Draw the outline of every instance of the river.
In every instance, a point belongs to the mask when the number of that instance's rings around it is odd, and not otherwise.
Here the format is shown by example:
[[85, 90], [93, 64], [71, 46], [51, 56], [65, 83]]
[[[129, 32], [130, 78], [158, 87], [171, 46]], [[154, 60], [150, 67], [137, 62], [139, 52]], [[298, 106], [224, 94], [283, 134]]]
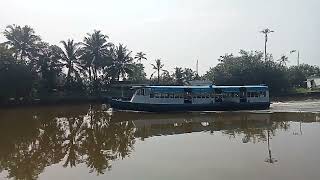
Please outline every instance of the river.
[[37, 107], [6, 109], [0, 110], [0, 179], [24, 179], [65, 180], [74, 179], [81, 180], [90, 179], [94, 180], [103, 179], [122, 180], [126, 179], [135, 180], [167, 179], [184, 180], [230, 179], [251, 180], [257, 179], [267, 180], [271, 179], [296, 180], [306, 179], [311, 180], [320, 180], [320, 140], [320, 101], [314, 100], [274, 102], [269, 110], [259, 111], [215, 112], [161, 113], [115, 112], [110, 111], [107, 105], [96, 104], [92, 105], [77, 105]]

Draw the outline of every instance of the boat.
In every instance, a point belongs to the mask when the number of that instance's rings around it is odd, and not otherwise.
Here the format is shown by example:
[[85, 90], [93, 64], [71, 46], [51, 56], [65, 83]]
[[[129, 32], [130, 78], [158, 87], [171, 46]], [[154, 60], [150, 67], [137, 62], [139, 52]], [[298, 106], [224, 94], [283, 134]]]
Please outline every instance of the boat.
[[264, 85], [236, 86], [222, 86], [208, 85], [206, 86], [136, 86], [132, 87], [135, 91], [135, 92], [130, 100], [112, 99], [110, 105], [113, 110], [137, 111], [156, 112], [188, 111], [223, 111], [246, 110], [262, 110], [270, 108], [270, 103], [268, 86]]

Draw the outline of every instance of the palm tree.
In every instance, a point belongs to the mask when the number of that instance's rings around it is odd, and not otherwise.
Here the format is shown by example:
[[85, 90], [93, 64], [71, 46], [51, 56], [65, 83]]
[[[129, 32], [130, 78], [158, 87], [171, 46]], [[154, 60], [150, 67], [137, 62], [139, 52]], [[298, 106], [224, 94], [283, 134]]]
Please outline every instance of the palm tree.
[[192, 69], [188, 68], [185, 68], [183, 71], [183, 77], [185, 81], [190, 81], [194, 80], [194, 79], [196, 75], [196, 71], [195, 73]]
[[22, 27], [14, 24], [6, 27], [6, 29], [3, 33], [7, 40], [9, 40], [4, 44], [8, 44], [14, 52], [14, 56], [16, 60], [27, 60], [26, 57], [30, 58], [28, 60], [30, 60], [31, 56], [34, 52], [36, 48], [36, 46], [41, 40], [41, 38], [37, 35], [35, 35], [35, 32], [31, 27], [27, 26]]
[[133, 62], [133, 58], [131, 56], [131, 51], [128, 50], [126, 46], [123, 46], [122, 44], [118, 44], [120, 45], [112, 49], [112, 58], [113, 60], [111, 66], [107, 67], [106, 72], [108, 72], [112, 75], [112, 80], [118, 79], [119, 81], [120, 77], [125, 78], [127, 74], [130, 74], [133, 70], [134, 66]]
[[59, 47], [55, 45], [50, 45], [46, 43], [40, 43], [42, 44], [39, 49], [37, 62], [34, 67], [36, 71], [37, 72], [41, 75], [43, 82], [48, 89], [48, 90], [52, 90], [57, 84], [57, 79], [62, 70], [62, 68], [64, 64], [60, 62], [61, 58], [61, 55], [63, 52], [60, 47]]
[[107, 62], [103, 60], [106, 60], [109, 56], [110, 58], [110, 48], [113, 46], [112, 43], [108, 43], [107, 40], [109, 37], [106, 35], [102, 35], [101, 31], [95, 30], [92, 34], [88, 33], [86, 38], [85, 36], [83, 44], [84, 45], [83, 52], [83, 58], [81, 58], [85, 61], [84, 63], [89, 72], [89, 76], [90, 80], [92, 80], [91, 73], [93, 74], [93, 79], [97, 81], [98, 75], [98, 70], [100, 69], [102, 70], [106, 63]]
[[280, 65], [282, 65], [286, 66], [287, 62], [289, 62], [288, 59], [289, 58], [284, 55], [282, 55], [280, 59], [278, 61]]
[[67, 69], [68, 67], [67, 78], [67, 83], [69, 86], [71, 78], [71, 73], [73, 73], [77, 76], [80, 76], [78, 75], [79, 63], [78, 59], [79, 55], [79, 49], [80, 43], [75, 43], [74, 40], [68, 39], [66, 43], [66, 41], [61, 41], [62, 45], [63, 43], [64, 52], [62, 49], [61, 54], [61, 59], [66, 63], [65, 65]]
[[174, 77], [177, 84], [182, 85], [183, 83], [183, 75], [184, 73], [182, 68], [180, 67], [176, 67], [175, 70]]
[[135, 59], [139, 60], [137, 61], [140, 62], [144, 59], [145, 60], [147, 60], [146, 56], [145, 58], [146, 54], [142, 52], [138, 52], [134, 58]]
[[163, 70], [164, 64], [161, 63], [161, 59], [156, 59], [155, 62], [155, 64], [150, 64], [152, 65], [154, 70], [156, 70], [153, 74], [152, 72], [151, 78], [156, 71], [158, 76], [157, 78], [157, 81], [159, 85], [160, 79], [160, 71], [165, 71]]

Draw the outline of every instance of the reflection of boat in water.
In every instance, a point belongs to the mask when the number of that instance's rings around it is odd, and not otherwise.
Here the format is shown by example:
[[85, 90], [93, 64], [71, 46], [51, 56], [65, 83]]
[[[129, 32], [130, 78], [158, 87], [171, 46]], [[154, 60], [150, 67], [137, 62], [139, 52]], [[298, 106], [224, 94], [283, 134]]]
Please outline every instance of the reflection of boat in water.
[[123, 112], [113, 112], [111, 120], [113, 122], [132, 121], [136, 129], [136, 133], [138, 136], [145, 137], [161, 135], [179, 134], [195, 132], [199, 132], [206, 131], [211, 132], [223, 130], [240, 129], [251, 127], [254, 128], [263, 128], [267, 127], [270, 120], [270, 114], [254, 113], [195, 113], [173, 114], [157, 114], [156, 116], [153, 114], [142, 114]]
[[211, 85], [209, 86], [144, 86], [134, 87], [136, 90], [130, 101], [116, 100], [111, 100], [111, 108], [118, 110], [125, 110], [140, 111], [157, 112], [180, 111], [217, 111], [240, 110], [249, 110], [253, 109], [255, 110], [268, 109], [270, 105], [268, 86], [217, 86]]
[[136, 133], [137, 137], [146, 137], [162, 135], [180, 134], [187, 133], [196, 132], [233, 131], [240, 131], [238, 132], [249, 130], [266, 130], [271, 128], [277, 128], [277, 124], [292, 121], [301, 122], [299, 121], [310, 122], [314, 122], [318, 119], [318, 114], [306, 113], [246, 113], [242, 112], [214, 113], [198, 113], [194, 112], [173, 114], [157, 114], [147, 113], [113, 112], [110, 120], [114, 123], [126, 121], [132, 121], [136, 129]]

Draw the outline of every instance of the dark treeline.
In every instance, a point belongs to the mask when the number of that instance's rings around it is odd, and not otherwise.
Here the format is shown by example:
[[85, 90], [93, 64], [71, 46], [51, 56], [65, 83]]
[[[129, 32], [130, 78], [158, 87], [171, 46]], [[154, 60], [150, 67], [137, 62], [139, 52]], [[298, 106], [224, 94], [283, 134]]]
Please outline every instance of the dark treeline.
[[46, 97], [53, 94], [61, 96], [70, 95], [88, 95], [97, 96], [108, 85], [121, 80], [128, 80], [132, 82], [143, 82], [147, 79], [144, 71], [144, 67], [140, 62], [146, 58], [143, 52], [138, 53], [132, 58], [132, 52], [125, 46], [121, 44], [116, 45], [108, 41], [108, 36], [97, 30], [87, 34], [81, 43], [70, 39], [61, 42], [59, 46], [50, 44], [43, 41], [30, 26], [25, 26], [9, 25], [2, 34], [4, 34], [6, 41], [0, 44], [0, 82], [1, 86], [0, 99], [4, 100], [8, 98], [37, 98]]
[[204, 78], [212, 80], [215, 84], [220, 85], [244, 85], [265, 84], [269, 86], [272, 93], [275, 94], [284, 93], [296, 88], [307, 87], [305, 82], [308, 77], [315, 76], [320, 76], [320, 69], [318, 66], [314, 66], [306, 64], [302, 64], [298, 66], [293, 66], [287, 67], [286, 64], [289, 58], [283, 55], [279, 59], [275, 60], [272, 55], [268, 55], [266, 61], [264, 60], [263, 53], [258, 51], [253, 51], [249, 52], [247, 51], [241, 50], [238, 56], [231, 54], [227, 54], [219, 58], [219, 63], [215, 67], [211, 68], [204, 76]]
[[64, 40], [57, 45], [52, 45], [42, 40], [31, 27], [27, 26], [10, 25], [4, 30], [3, 34], [6, 40], [0, 44], [0, 102], [5, 102], [11, 99], [30, 100], [47, 98], [52, 97], [83, 97], [92, 96], [96, 97], [109, 96], [108, 91], [109, 87], [120, 82], [135, 84], [139, 83], [148, 84], [182, 85], [191, 80], [209, 80], [218, 85], [236, 85], [265, 84], [269, 85], [272, 92], [277, 93], [285, 92], [293, 88], [304, 86], [304, 82], [308, 76], [320, 76], [320, 70], [318, 66], [312, 66], [305, 64], [298, 66], [286, 67], [288, 59], [285, 55], [278, 60], [274, 60], [272, 55], [268, 55], [267, 61], [263, 61], [263, 52], [249, 52], [241, 50], [238, 56], [227, 54], [219, 59], [219, 64], [212, 68], [204, 75], [200, 76], [193, 70], [189, 68], [176, 67], [173, 73], [169, 73], [161, 59], [156, 59], [151, 65], [155, 72], [148, 78], [147, 78], [142, 61], [147, 60], [145, 53], [141, 52], [134, 54], [123, 44], [115, 44], [109, 41], [108, 36], [99, 31], [95, 30], [91, 33], [87, 33], [84, 37], [82, 42], [76, 42], [71, 39]]

